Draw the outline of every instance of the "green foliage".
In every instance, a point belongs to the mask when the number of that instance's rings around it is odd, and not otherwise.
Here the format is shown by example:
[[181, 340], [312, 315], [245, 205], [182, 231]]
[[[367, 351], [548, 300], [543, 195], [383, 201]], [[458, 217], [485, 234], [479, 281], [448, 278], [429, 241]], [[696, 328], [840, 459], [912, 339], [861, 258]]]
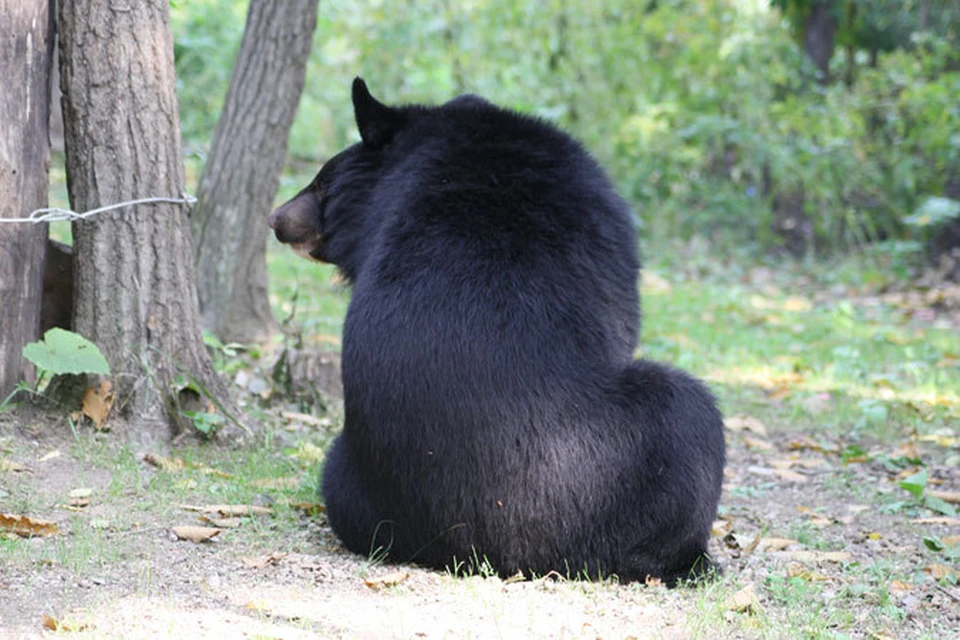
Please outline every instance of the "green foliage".
[[23, 356], [41, 370], [55, 375], [68, 374], [93, 374], [110, 375], [110, 367], [102, 353], [96, 345], [79, 334], [59, 328], [52, 328], [46, 332], [42, 340], [25, 345], [23, 349]]
[[[955, 12], [948, 3], [930, 0], [923, 33], [917, 2], [894, 3], [890, 0], [845, 0], [834, 6], [845, 10], [835, 63], [854, 70], [848, 83], [819, 86], [792, 27], [812, 0], [765, 0], [609, 0], [578, 4], [567, 0], [490, 0], [402, 2], [323, 3], [304, 93], [289, 145], [300, 172], [310, 173], [335, 151], [356, 140], [347, 93], [353, 75], [365, 76], [377, 96], [392, 102], [441, 102], [468, 90], [514, 108], [558, 121], [597, 155], [637, 210], [646, 239], [703, 236], [722, 246], [775, 247], [782, 239], [772, 230], [785, 201], [791, 200], [808, 225], [808, 244], [824, 251], [883, 241], [917, 241], [925, 237], [905, 219], [927, 198], [942, 196], [946, 185], [960, 176], [960, 57]], [[245, 4], [228, 0], [197, 0], [172, 7], [184, 135], [194, 149], [209, 141], [243, 27]], [[303, 176], [285, 176], [280, 195], [290, 195], [303, 181]], [[889, 45], [878, 46], [879, 33], [893, 34]], [[872, 30], [874, 40], [845, 34]], [[922, 244], [902, 244], [901, 249], [917, 250]]]

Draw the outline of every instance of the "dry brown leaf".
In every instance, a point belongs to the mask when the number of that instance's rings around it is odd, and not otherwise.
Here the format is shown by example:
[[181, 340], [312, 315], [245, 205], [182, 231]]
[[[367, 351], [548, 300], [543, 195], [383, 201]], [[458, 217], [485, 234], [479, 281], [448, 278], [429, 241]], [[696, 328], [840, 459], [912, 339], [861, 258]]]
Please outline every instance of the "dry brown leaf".
[[960, 492], [952, 491], [928, 490], [926, 494], [952, 504], [956, 504], [960, 505]]
[[960, 525], [960, 518], [943, 516], [938, 516], [936, 517], [928, 517], [911, 519], [909, 523], [916, 524], [928, 524], [952, 526], [956, 525]]
[[59, 627], [59, 622], [54, 618], [45, 614], [41, 615], [41, 624], [43, 628], [52, 631], [57, 631]]
[[711, 535], [718, 537], [722, 537], [732, 532], [733, 528], [733, 524], [730, 520], [718, 519], [713, 522], [711, 530]]
[[778, 385], [767, 392], [767, 396], [772, 400], [777, 401], [782, 400], [791, 395], [795, 391], [790, 387], [782, 385]]
[[144, 461], [162, 470], [170, 472], [183, 470], [185, 466], [182, 460], [178, 458], [169, 458], [149, 453], [143, 456]]
[[201, 513], [198, 519], [202, 522], [220, 528], [238, 528], [242, 523], [242, 519], [238, 517], [224, 518], [213, 518]]
[[209, 505], [204, 508], [203, 513], [217, 513], [224, 517], [238, 517], [254, 515], [269, 515], [274, 512], [271, 508], [253, 505], [235, 505], [221, 504], [219, 505]]
[[192, 464], [191, 468], [195, 469], [206, 475], [212, 475], [229, 480], [235, 476], [233, 474], [201, 464]]
[[760, 538], [758, 549], [762, 551], [780, 551], [792, 545], [799, 544], [797, 540], [782, 538], [770, 537]]
[[739, 613], [755, 614], [763, 610], [753, 584], [749, 584], [724, 600], [723, 605], [724, 609]]
[[261, 600], [253, 600], [248, 602], [243, 606], [248, 610], [260, 612], [265, 612], [269, 613], [271, 611], [271, 607], [265, 602]]
[[0, 472], [24, 472], [31, 471], [27, 467], [17, 462], [11, 460], [5, 459], [0, 459]]
[[894, 594], [901, 595], [909, 592], [913, 589], [913, 585], [907, 583], [900, 580], [892, 580], [889, 585], [890, 592]]
[[797, 472], [787, 469], [773, 469], [773, 475], [779, 479], [789, 482], [801, 483], [805, 483], [808, 481], [808, 477]]
[[826, 446], [815, 441], [807, 437], [800, 437], [792, 439], [788, 444], [786, 448], [797, 451], [810, 450], [822, 453], [835, 453], [838, 451], [837, 447], [832, 445]]
[[253, 505], [230, 505], [226, 504], [204, 505], [199, 505], [179, 504], [179, 508], [187, 511], [198, 512], [205, 514], [216, 514], [221, 517], [227, 518], [248, 516], [255, 515], [269, 515], [274, 512], [271, 508]]
[[45, 462], [57, 458], [61, 456], [59, 449], [54, 449], [43, 456], [39, 458], [38, 462]]
[[114, 399], [112, 384], [109, 380], [103, 380], [98, 387], [89, 387], [85, 392], [82, 401], [82, 412], [93, 421], [96, 430], [102, 430], [113, 405]]
[[191, 541], [197, 543], [208, 541], [220, 534], [222, 530], [218, 528], [186, 525], [172, 527], [171, 531], [176, 535], [178, 539]]
[[53, 521], [32, 518], [28, 516], [0, 513], [0, 530], [11, 532], [21, 537], [44, 537], [59, 534], [59, 529], [57, 523]]
[[262, 569], [269, 565], [274, 565], [278, 564], [280, 560], [287, 556], [287, 552], [274, 552], [265, 556], [257, 557], [244, 557], [240, 559], [246, 568], [255, 569]]
[[309, 414], [289, 411], [282, 411], [280, 416], [289, 421], [294, 421], [316, 427], [329, 427], [331, 423], [330, 418], [318, 418]]
[[850, 553], [836, 551], [832, 552], [810, 551], [781, 551], [772, 553], [773, 556], [804, 563], [830, 562], [836, 563], [849, 561], [852, 557]]
[[76, 624], [64, 623], [49, 615], [43, 614], [41, 617], [41, 625], [45, 630], [64, 632], [80, 632], [92, 629], [92, 625], [86, 623]]
[[299, 488], [300, 482], [299, 477], [283, 477], [279, 478], [269, 478], [257, 480], [250, 483], [253, 486], [264, 489], [291, 490]]
[[774, 449], [774, 445], [767, 441], [762, 439], [749, 436], [744, 436], [743, 441], [748, 448], [759, 450], [768, 451]]
[[952, 567], [942, 564], [933, 564], [923, 568], [923, 571], [936, 580], [948, 579], [955, 580], [957, 579], [957, 573]]
[[286, 503], [291, 507], [302, 511], [308, 515], [316, 515], [325, 512], [326, 508], [324, 504], [304, 501], [293, 501]]
[[761, 436], [766, 436], [767, 432], [766, 428], [757, 418], [750, 416], [733, 416], [724, 419], [724, 426], [729, 430], [735, 432], [748, 431]]
[[833, 518], [825, 516], [818, 514], [812, 514], [810, 520], [810, 524], [815, 527], [822, 528], [834, 524], [835, 520]]
[[363, 580], [364, 584], [369, 588], [375, 591], [388, 587], [396, 586], [409, 578], [410, 573], [402, 571], [397, 571], [380, 576]]
[[812, 582], [826, 581], [830, 578], [823, 574], [811, 570], [799, 562], [789, 562], [786, 568], [786, 573], [788, 577], [795, 577]]

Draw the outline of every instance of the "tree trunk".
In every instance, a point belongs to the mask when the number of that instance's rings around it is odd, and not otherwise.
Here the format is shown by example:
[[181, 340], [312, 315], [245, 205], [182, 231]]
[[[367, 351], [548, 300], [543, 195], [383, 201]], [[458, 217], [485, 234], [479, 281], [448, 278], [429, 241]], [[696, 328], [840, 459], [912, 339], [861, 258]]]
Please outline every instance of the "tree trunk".
[[[3, 88], [0, 92], [0, 219], [26, 217], [34, 209], [46, 207], [48, 186], [49, 152], [48, 132], [50, 77], [53, 40], [53, 25], [49, 0], [0, 0], [0, 74], [3, 78]], [[47, 234], [47, 224], [0, 223], [0, 403], [14, 389], [24, 374], [30, 380], [34, 373], [31, 364], [23, 365], [22, 348], [26, 343], [36, 340], [39, 333], [44, 251]]]
[[318, 0], [290, 0], [279, 5], [269, 0], [251, 0], [244, 34], [223, 109], [213, 139], [212, 148], [199, 184], [197, 205], [191, 214], [202, 324], [224, 341], [248, 342], [267, 338], [276, 329], [268, 300], [265, 256], [267, 233], [265, 217], [270, 211], [279, 185], [279, 177], [286, 154], [288, 138], [304, 84], [305, 70], [316, 22]]
[[[226, 388], [214, 370], [201, 338], [187, 210], [183, 204], [161, 203], [130, 206], [73, 223], [75, 266], [74, 329], [98, 344], [111, 365], [116, 403], [133, 428], [132, 438], [151, 444], [168, 440], [183, 423], [180, 413], [183, 383], [174, 379], [181, 373], [214, 402], [227, 403]], [[81, 211], [140, 198], [160, 196], [178, 198], [185, 187], [167, 0], [141, 0], [119, 4], [104, 0], [71, 0], [59, 2], [59, 37], [68, 189], [73, 210]]]
[[812, 7], [806, 23], [804, 38], [804, 50], [820, 71], [819, 81], [824, 85], [830, 82], [829, 64], [834, 52], [837, 22], [830, 2], [817, 2]]

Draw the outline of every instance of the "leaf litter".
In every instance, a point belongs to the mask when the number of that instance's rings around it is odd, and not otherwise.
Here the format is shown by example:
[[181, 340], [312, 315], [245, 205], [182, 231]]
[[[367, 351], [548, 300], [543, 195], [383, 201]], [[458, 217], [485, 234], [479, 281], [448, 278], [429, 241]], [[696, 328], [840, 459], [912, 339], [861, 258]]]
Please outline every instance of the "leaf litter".
[[[950, 435], [936, 441], [910, 437], [906, 447], [862, 447], [863, 454], [847, 455], [848, 444], [838, 438], [784, 434], [741, 416], [751, 428], [729, 428], [729, 459], [720, 518], [715, 522], [711, 551], [725, 569], [724, 590], [667, 590], [656, 584], [620, 586], [548, 579], [514, 582], [474, 575], [459, 578], [414, 567], [370, 567], [369, 559], [345, 553], [325, 525], [322, 505], [280, 495], [277, 501], [303, 511], [298, 529], [281, 528], [271, 507], [204, 501], [194, 485], [175, 506], [199, 517], [202, 527], [173, 522], [161, 511], [139, 512], [153, 521], [131, 521], [137, 494], [106, 495], [98, 485], [71, 482], [50, 497], [51, 506], [75, 489], [91, 489], [96, 515], [79, 512], [67, 533], [107, 515], [106, 546], [125, 542], [151, 557], [151, 580], [168, 594], [163, 604], [137, 595], [138, 564], [106, 559], [104, 584], [99, 585], [55, 561], [24, 572], [3, 572], [0, 583], [14, 575], [11, 606], [0, 603], [0, 619], [33, 626], [41, 613], [21, 577], [40, 571], [33, 583], [50, 575], [57, 605], [44, 612], [81, 611], [105, 637], [123, 637], [104, 630], [104, 624], [141, 629], [161, 619], [168, 629], [197, 623], [200, 612], [211, 609], [236, 632], [267, 621], [261, 635], [285, 637], [295, 629], [342, 629], [344, 635], [460, 636], [505, 628], [526, 636], [555, 635], [602, 637], [645, 637], [672, 628], [675, 637], [688, 637], [697, 623], [696, 600], [716, 598], [723, 607], [722, 637], [751, 637], [773, 623], [790, 626], [792, 616], [771, 587], [778, 579], [806, 584], [860, 621], [847, 630], [907, 638], [913, 631], [956, 623], [956, 539], [960, 518], [931, 511], [923, 500], [958, 488], [958, 472], [931, 456]], [[176, 475], [194, 471], [215, 478], [228, 478], [209, 466], [155, 455], [145, 462], [160, 472]], [[17, 477], [43, 493], [54, 469], [77, 460], [65, 456]], [[903, 616], [880, 618], [870, 599], [841, 596], [879, 591], [889, 594], [890, 605]], [[300, 484], [294, 476], [277, 476], [277, 482], [233, 480], [258, 490], [297, 491]], [[268, 535], [239, 536], [251, 518], [266, 518]], [[892, 468], [885, 460], [905, 456], [925, 463]], [[297, 447], [305, 466], [321, 456], [309, 447]], [[925, 468], [928, 476], [907, 483], [918, 495], [899, 485]], [[886, 567], [883, 579], [868, 569], [875, 564]], [[128, 617], [139, 608], [149, 607], [150, 616]], [[925, 536], [936, 542], [937, 552], [924, 545]], [[12, 606], [29, 613], [11, 618]], [[802, 481], [781, 472], [790, 470], [806, 479]], [[750, 446], [750, 440], [765, 442], [763, 447]]]

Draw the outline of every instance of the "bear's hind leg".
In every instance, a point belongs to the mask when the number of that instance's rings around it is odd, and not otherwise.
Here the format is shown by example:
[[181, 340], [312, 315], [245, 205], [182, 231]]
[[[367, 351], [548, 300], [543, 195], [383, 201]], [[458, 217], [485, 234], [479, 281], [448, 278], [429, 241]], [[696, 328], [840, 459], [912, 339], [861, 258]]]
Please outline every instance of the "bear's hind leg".
[[353, 460], [346, 441], [342, 435], [336, 439], [327, 456], [323, 469], [322, 492], [326, 508], [326, 516], [334, 532], [348, 550], [372, 559], [384, 559], [393, 546], [394, 525], [377, 513], [361, 483], [356, 464]]

